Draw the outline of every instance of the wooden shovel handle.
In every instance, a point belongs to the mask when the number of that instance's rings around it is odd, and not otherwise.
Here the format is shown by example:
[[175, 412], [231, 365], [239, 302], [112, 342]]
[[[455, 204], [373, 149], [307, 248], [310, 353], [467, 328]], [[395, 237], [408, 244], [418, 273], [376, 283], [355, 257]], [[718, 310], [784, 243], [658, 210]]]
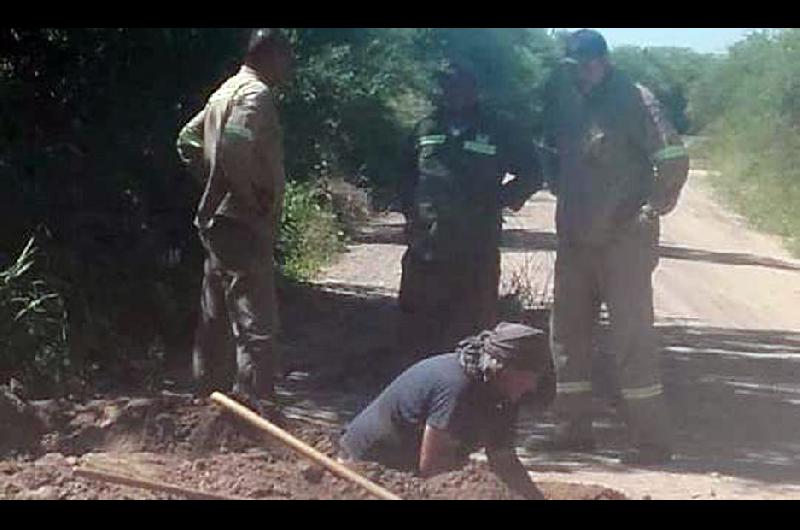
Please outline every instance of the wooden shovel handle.
[[140, 478], [116, 474], [101, 470], [88, 467], [77, 467], [72, 470], [76, 475], [84, 478], [102, 481], [127, 486], [182, 496], [190, 499], [209, 500], [251, 500], [244, 497], [236, 497], [210, 493], [198, 490], [186, 488]]
[[251, 410], [221, 393], [215, 391], [211, 396], [211, 400], [232, 412], [252, 425], [262, 431], [277, 439], [297, 452], [329, 470], [336, 475], [360, 486], [377, 497], [384, 500], [402, 500], [401, 498], [371, 481], [347, 467], [333, 460], [260, 416]]

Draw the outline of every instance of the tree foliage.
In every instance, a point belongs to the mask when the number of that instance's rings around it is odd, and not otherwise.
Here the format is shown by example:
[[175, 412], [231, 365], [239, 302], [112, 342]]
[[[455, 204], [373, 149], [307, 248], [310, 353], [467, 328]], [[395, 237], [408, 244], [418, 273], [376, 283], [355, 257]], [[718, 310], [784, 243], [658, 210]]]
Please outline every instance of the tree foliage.
[[797, 206], [800, 201], [800, 83], [800, 29], [758, 32], [732, 47], [728, 56], [720, 60], [695, 87], [693, 94], [693, 108], [708, 124], [703, 131], [710, 136], [710, 150], [714, 165], [724, 173], [717, 183], [720, 190], [743, 213], [758, 226], [784, 236], [794, 250], [798, 250], [800, 223]]
[[710, 64], [714, 63], [714, 56], [697, 53], [690, 49], [666, 47], [644, 48], [632, 46], [621, 46], [613, 50], [613, 61], [622, 70], [651, 90], [663, 105], [670, 119], [680, 133], [688, 133], [699, 124], [693, 122], [689, 108], [689, 93], [694, 84], [704, 76]]

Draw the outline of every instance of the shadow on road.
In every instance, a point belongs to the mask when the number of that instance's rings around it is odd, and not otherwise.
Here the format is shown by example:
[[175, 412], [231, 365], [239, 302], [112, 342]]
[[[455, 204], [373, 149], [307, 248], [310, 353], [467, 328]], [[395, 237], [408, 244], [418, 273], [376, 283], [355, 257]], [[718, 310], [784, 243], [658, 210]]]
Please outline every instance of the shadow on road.
[[717, 252], [699, 249], [694, 249], [685, 247], [667, 246], [661, 245], [659, 248], [660, 256], [666, 258], [699, 261], [730, 265], [745, 266], [755, 266], [786, 270], [800, 271], [800, 266], [793, 263], [777, 259], [745, 253], [739, 253]]
[[688, 471], [712, 471], [770, 482], [800, 482], [800, 334], [788, 331], [723, 329], [688, 326], [666, 326], [660, 328], [664, 347], [663, 364], [665, 383], [678, 437], [678, 448], [686, 458], [682, 466]]
[[[679, 246], [659, 245], [659, 253], [662, 258], [697, 261], [740, 266], [755, 266], [785, 270], [800, 271], [800, 265], [788, 261], [745, 253], [720, 252]], [[547, 251], [555, 251], [557, 247], [557, 238], [555, 233], [550, 231], [539, 231], [524, 229], [504, 229], [501, 249], [506, 252]]]
[[407, 243], [403, 224], [388, 222], [387, 223], [375, 224], [370, 225], [352, 238], [353, 243], [364, 244], [387, 244], [404, 245]]
[[[323, 416], [326, 421], [345, 422], [365, 406], [397, 375], [415, 361], [403, 347], [404, 338], [398, 330], [401, 316], [395, 292], [385, 289], [342, 283], [329, 283], [286, 287], [280, 293], [282, 332], [280, 343], [281, 373], [286, 375], [279, 384], [279, 390], [294, 407], [305, 409], [297, 412], [308, 417]], [[547, 326], [547, 311], [531, 310], [522, 312], [517, 308], [512, 308], [502, 318], [543, 328]]]
[[[677, 460], [662, 470], [673, 472], [706, 474], [716, 472], [721, 474], [771, 483], [800, 484], [800, 334], [786, 331], [725, 329], [690, 325], [658, 325], [662, 342], [662, 366], [666, 396], [675, 432]], [[596, 416], [595, 425], [599, 448], [595, 454], [527, 453], [538, 467], [568, 471], [589, 464], [616, 472], [632, 471], [614, 462], [628, 446], [624, 423], [611, 404], [614, 378], [596, 361], [594, 373]], [[556, 416], [551, 413], [543, 418], [527, 418], [520, 435], [521, 439], [544, 438], [552, 435]], [[596, 360], [607, 363], [611, 355], [602, 349]]]
[[340, 421], [348, 420], [379, 393], [405, 361], [397, 345], [398, 339], [397, 324], [400, 314], [394, 294], [383, 289], [340, 283], [294, 287], [290, 292], [281, 293], [282, 344], [281, 349], [281, 371], [289, 376], [279, 385], [292, 402], [301, 400], [308, 411], [318, 408], [335, 410]]

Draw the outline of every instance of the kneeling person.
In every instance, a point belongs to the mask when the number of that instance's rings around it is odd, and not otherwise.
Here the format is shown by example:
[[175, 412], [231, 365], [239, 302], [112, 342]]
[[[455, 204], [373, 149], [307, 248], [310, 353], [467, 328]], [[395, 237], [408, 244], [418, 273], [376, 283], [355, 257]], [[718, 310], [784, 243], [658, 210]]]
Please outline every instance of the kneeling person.
[[340, 457], [345, 460], [374, 461], [393, 468], [417, 472], [424, 477], [454, 469], [467, 463], [470, 452], [485, 447], [490, 467], [511, 489], [527, 498], [541, 498], [541, 494], [531, 480], [514, 453], [513, 438], [518, 409], [523, 397], [530, 396], [530, 402], [542, 407], [548, 406], [555, 396], [554, 368], [544, 332], [519, 324], [501, 323], [494, 329], [463, 340], [453, 353], [443, 354], [420, 361], [401, 374], [366, 408], [350, 423], [340, 441]]

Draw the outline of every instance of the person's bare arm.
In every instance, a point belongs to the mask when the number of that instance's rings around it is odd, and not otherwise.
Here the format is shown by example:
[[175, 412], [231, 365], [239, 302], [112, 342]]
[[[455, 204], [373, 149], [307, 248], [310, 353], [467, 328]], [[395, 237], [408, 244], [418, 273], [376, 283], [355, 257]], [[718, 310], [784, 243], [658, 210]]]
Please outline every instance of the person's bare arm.
[[522, 465], [512, 448], [494, 449], [486, 448], [487, 456], [490, 467], [494, 472], [511, 490], [529, 500], [543, 500], [544, 497], [541, 491], [533, 482], [525, 469]]
[[419, 474], [423, 477], [428, 477], [451, 470], [457, 464], [456, 459], [456, 453], [458, 446], [457, 440], [445, 430], [439, 429], [426, 424], [420, 448], [419, 465]]

